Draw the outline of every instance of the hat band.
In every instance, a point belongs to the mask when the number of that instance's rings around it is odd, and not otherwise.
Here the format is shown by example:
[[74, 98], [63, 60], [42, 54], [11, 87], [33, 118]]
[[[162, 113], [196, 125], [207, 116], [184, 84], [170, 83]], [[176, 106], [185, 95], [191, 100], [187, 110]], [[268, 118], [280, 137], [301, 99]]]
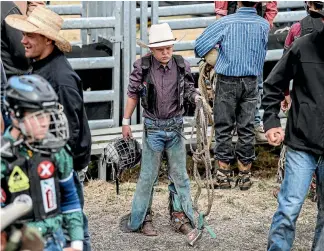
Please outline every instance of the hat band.
[[170, 40], [156, 41], [158, 42], [149, 43], [149, 45], [160, 43], [172, 41], [175, 41], [177, 39], [168, 39]]

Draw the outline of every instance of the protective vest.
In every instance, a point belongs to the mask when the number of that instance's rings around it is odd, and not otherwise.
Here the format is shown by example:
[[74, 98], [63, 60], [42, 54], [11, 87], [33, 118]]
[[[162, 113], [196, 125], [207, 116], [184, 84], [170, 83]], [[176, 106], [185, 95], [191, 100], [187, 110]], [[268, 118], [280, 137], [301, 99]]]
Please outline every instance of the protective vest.
[[1, 206], [20, 201], [27, 203], [31, 203], [33, 205], [33, 209], [29, 214], [18, 220], [22, 222], [27, 221], [37, 221], [52, 217], [60, 213], [60, 191], [56, 165], [54, 160], [54, 156], [44, 155], [33, 151], [31, 158], [27, 158], [16, 152], [14, 158], [6, 158], [2, 157], [2, 161], [6, 164], [6, 169], [1, 181]]
[[300, 21], [301, 27], [301, 37], [308, 34], [312, 33], [314, 31], [319, 31], [323, 28], [323, 24], [322, 19], [321, 17], [315, 18], [308, 15]]
[[[142, 82], [139, 89], [140, 94], [141, 98], [141, 104], [143, 108], [153, 114], [156, 114], [157, 109], [156, 104], [157, 93], [156, 92], [155, 83], [154, 83], [150, 73], [150, 69], [152, 64], [152, 57], [154, 57], [150, 54], [142, 57]], [[184, 95], [184, 89], [185, 69], [185, 65], [183, 57], [179, 55], [173, 55], [173, 59], [174, 58], [177, 65], [178, 72], [177, 76], [178, 92], [178, 105], [179, 109], [183, 109]]]

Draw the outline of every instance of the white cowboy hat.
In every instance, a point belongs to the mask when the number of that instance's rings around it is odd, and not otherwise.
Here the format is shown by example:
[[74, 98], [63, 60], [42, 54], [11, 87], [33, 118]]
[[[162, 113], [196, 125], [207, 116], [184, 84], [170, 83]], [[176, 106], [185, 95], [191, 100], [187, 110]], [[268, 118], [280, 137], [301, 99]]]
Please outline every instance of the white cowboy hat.
[[172, 45], [182, 40], [184, 36], [180, 39], [178, 40], [174, 37], [171, 29], [168, 23], [163, 23], [161, 24], [156, 24], [152, 25], [149, 31], [149, 44], [145, 44], [143, 41], [138, 39], [137, 42], [138, 45], [145, 48], [152, 48], [165, 46]]
[[54, 41], [56, 46], [63, 52], [69, 52], [72, 48], [69, 42], [59, 35], [59, 31], [62, 29], [63, 19], [59, 15], [52, 11], [48, 9], [38, 5], [28, 17], [23, 15], [15, 14], [7, 16], [5, 19], [8, 25], [12, 26], [14, 28], [22, 31], [28, 33], [35, 33], [40, 34]]

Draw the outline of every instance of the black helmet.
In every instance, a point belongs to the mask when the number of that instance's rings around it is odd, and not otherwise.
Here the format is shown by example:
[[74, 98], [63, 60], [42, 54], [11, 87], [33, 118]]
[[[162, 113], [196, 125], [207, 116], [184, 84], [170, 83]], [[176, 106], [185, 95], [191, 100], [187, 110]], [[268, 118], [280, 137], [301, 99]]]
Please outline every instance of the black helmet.
[[[24, 76], [15, 76], [10, 78], [5, 89], [5, 95], [4, 103], [9, 112], [13, 113], [15, 118], [18, 120], [18, 125], [14, 125], [25, 137], [25, 144], [31, 149], [35, 151], [41, 151], [47, 153], [54, 152], [63, 147], [64, 147], [69, 138], [69, 131], [67, 118], [63, 112], [63, 107], [58, 102], [58, 97], [51, 85], [43, 77], [36, 75], [26, 75]], [[40, 130], [35, 129], [35, 125], [44, 130], [44, 136]], [[42, 125], [40, 121], [44, 121], [49, 121]], [[29, 111], [29, 115], [25, 113]]]
[[9, 79], [7, 85], [5, 89], [5, 98], [4, 102], [7, 107], [9, 111], [14, 111], [15, 117], [20, 118], [23, 116], [23, 111], [32, 111], [45, 110], [50, 109], [57, 108], [58, 104], [58, 99], [57, 95], [52, 87], [45, 79], [38, 75], [26, 75], [22, 76], [14, 76]]

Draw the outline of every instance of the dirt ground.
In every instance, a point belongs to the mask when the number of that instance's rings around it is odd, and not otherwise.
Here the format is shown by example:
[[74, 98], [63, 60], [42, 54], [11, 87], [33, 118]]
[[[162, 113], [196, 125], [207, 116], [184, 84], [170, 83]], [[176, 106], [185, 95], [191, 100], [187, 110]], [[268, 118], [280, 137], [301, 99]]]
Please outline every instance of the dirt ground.
[[[277, 202], [272, 195], [272, 191], [277, 185], [274, 178], [255, 179], [253, 187], [248, 191], [243, 192], [237, 189], [228, 191], [216, 190], [212, 211], [207, 220], [216, 233], [216, 239], [211, 239], [206, 231], [195, 247], [189, 247], [185, 242], [184, 236], [174, 232], [170, 226], [167, 207], [168, 201], [167, 184], [162, 182], [156, 187], [153, 203], [154, 221], [160, 235], [156, 237], [148, 237], [135, 233], [122, 233], [119, 229], [119, 218], [128, 213], [131, 207], [131, 203], [136, 183], [121, 183], [121, 194], [117, 196], [114, 184], [96, 180], [91, 180], [85, 188], [85, 211], [89, 218], [89, 228], [94, 251], [116, 250], [121, 251], [158, 251], [199, 250], [203, 251], [224, 250], [239, 251], [266, 250], [268, 232], [272, 218], [277, 206]], [[307, 199], [297, 223], [296, 237], [293, 250], [297, 251], [310, 250], [314, 232], [316, 213], [316, 204]], [[182, 31], [174, 31], [174, 36], [180, 39], [185, 31], [186, 35], [183, 41], [194, 40], [202, 33], [203, 29], [194, 29]], [[62, 36], [72, 42], [80, 41], [80, 30], [61, 31]], [[205, 193], [200, 198], [201, 207], [206, 209], [207, 201]], [[51, 4], [76, 4], [80, 2], [64, 1], [52, 1]], [[179, 53], [185, 56], [193, 56], [192, 50]], [[196, 187], [192, 181], [192, 195], [195, 195]], [[273, 177], [272, 171], [263, 170], [263, 175], [269, 171], [269, 176]], [[65, 19], [79, 16], [61, 16]], [[260, 164], [265, 168], [265, 162]]]
[[[132, 197], [135, 190], [135, 183], [122, 183], [121, 188], [121, 194], [117, 197], [114, 184], [96, 180], [91, 180], [85, 188], [85, 210], [89, 218], [89, 227], [92, 240], [93, 250], [146, 251], [166, 250], [170, 251], [187, 250], [200, 250], [204, 251], [221, 250], [241, 251], [246, 250], [266, 250], [268, 232], [273, 214], [277, 206], [277, 202], [272, 195], [272, 191], [277, 185], [274, 179], [260, 180], [255, 178], [253, 186], [249, 191], [242, 192], [238, 188], [228, 191], [216, 190], [212, 211], [207, 220], [216, 233], [216, 239], [211, 239], [206, 231], [202, 238], [195, 247], [189, 247], [185, 242], [184, 236], [174, 232], [170, 226], [167, 207], [168, 201], [167, 183], [161, 183], [156, 187], [153, 204], [153, 209], [155, 213], [154, 222], [159, 232], [159, 237], [147, 237], [137, 233], [124, 233], [119, 230], [119, 218], [128, 213], [130, 209]], [[316, 213], [316, 204], [307, 199], [297, 223], [297, 232], [293, 250], [310, 250], [314, 232]], [[206, 196], [204, 193], [200, 198], [201, 207], [206, 208], [207, 202]], [[196, 186], [192, 181], [192, 195], [194, 195]]]

